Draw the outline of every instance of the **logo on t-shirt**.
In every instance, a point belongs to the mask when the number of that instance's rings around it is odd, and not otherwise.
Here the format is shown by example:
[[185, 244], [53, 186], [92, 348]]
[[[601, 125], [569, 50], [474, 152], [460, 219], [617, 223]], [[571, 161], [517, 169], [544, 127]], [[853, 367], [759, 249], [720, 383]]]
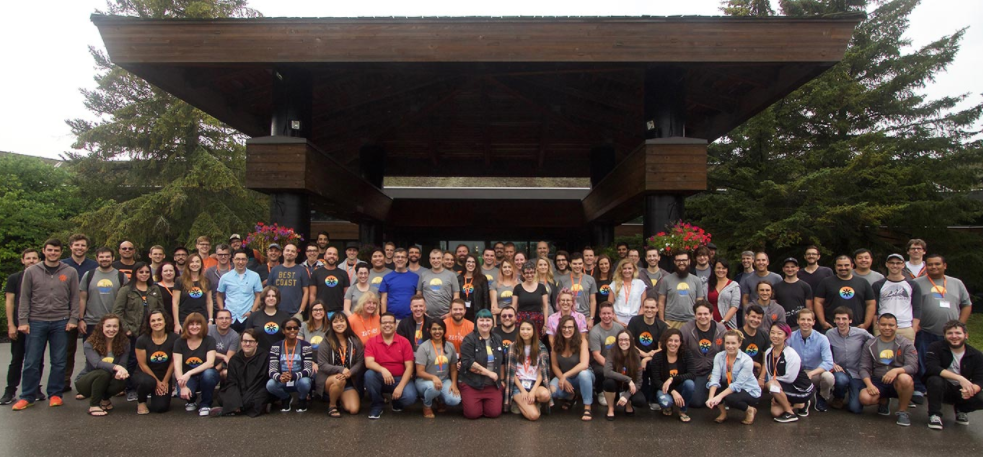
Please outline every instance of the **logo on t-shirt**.
[[111, 294], [113, 287], [113, 282], [108, 279], [102, 279], [97, 282], [97, 288], [100, 294]]
[[848, 286], [843, 286], [839, 291], [839, 295], [844, 299], [848, 299], [846, 300], [853, 298], [855, 294], [855, 292], [853, 288]]
[[609, 295], [610, 291], [610, 286], [606, 284], [602, 285], [599, 289], [599, 294], [605, 297]]
[[583, 289], [582, 285], [578, 284], [573, 284], [570, 289], [573, 293], [574, 291], [575, 296], [579, 296], [579, 293], [584, 290]]
[[931, 292], [933, 298], [938, 299], [943, 299], [946, 292], [946, 290], [943, 286], [939, 286], [937, 285], [932, 287]]
[[61, 275], [58, 276], [59, 281], [63, 282], [67, 281], [67, 276], [63, 274]]
[[443, 285], [443, 282], [438, 278], [433, 278], [429, 283], [430, 290], [434, 292], [439, 292]]
[[462, 291], [469, 295], [473, 293], [474, 291], [474, 289], [473, 285], [469, 284], [466, 284], [463, 288], [462, 286]]
[[[437, 372], [442, 372], [446, 370], [448, 366], [448, 359], [445, 355], [441, 354], [435, 357], [434, 364]], [[490, 348], [489, 349], [490, 352]]]
[[493, 350], [491, 346], [486, 345], [487, 359], [489, 366], [494, 363], [494, 354]]
[[507, 352], [512, 344], [512, 341], [507, 339], [503, 339], [503, 341], [502, 345], [505, 351]]
[[263, 327], [266, 334], [273, 335], [279, 332], [279, 326], [277, 323], [273, 322], [270, 322], [266, 323], [264, 327]]
[[507, 305], [511, 304], [513, 293], [512, 291], [507, 290], [502, 292], [499, 298], [503, 301], [505, 305]]
[[886, 365], [890, 365], [894, 361], [895, 355], [894, 351], [891, 349], [887, 349], [880, 351], [878, 359], [882, 364]]
[[616, 341], [616, 337], [614, 336], [607, 336], [605, 340], [605, 350], [609, 350], [612, 348]]
[[647, 332], [642, 332], [639, 336], [639, 341], [640, 345], [645, 346], [649, 346], [654, 343], [653, 342], [653, 338], [652, 336], [649, 332], [645, 331]]
[[169, 362], [169, 357], [167, 353], [163, 351], [156, 351], [150, 356], [149, 361], [155, 364], [161, 364]]
[[699, 350], [700, 350], [702, 354], [707, 354], [709, 351], [711, 347], [711, 341], [707, 339], [701, 339], [699, 342]]
[[200, 298], [203, 296], [203, 292], [201, 288], [196, 286], [192, 287], [189, 291], [189, 297], [196, 299]]
[[688, 296], [689, 294], [689, 288], [688, 284], [684, 283], [679, 283], [676, 288], [677, 294], [680, 296]]
[[669, 375], [672, 379], [672, 377], [676, 377], [678, 374], [678, 369], [672, 369], [669, 371]]
[[310, 343], [312, 347], [312, 349], [316, 350], [319, 346], [323, 340], [323, 336], [318, 335], [311, 337]]
[[102, 362], [109, 363], [113, 363], [114, 359], [114, 357], [109, 356], [102, 358]]
[[186, 361], [186, 365], [187, 365], [193, 369], [203, 364], [203, 360], [197, 357], [191, 357]]
[[759, 349], [757, 345], [752, 343], [753, 344], [749, 344], [745, 350], [745, 353], [751, 357], [755, 357], [759, 352]]
[[488, 274], [486, 274], [486, 280], [490, 282], [493, 281], [494, 281], [494, 277], [492, 275]]
[[334, 276], [330, 275], [325, 278], [324, 282], [326, 286], [334, 288], [339, 283], [338, 279]]
[[376, 276], [371, 280], [371, 284], [381, 284], [383, 277], [381, 276]]

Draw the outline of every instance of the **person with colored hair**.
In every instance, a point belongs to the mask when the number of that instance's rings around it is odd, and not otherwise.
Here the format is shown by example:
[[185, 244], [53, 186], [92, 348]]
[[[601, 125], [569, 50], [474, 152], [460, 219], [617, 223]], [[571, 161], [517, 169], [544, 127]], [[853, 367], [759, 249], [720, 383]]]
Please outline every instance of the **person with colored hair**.
[[458, 357], [454, 346], [444, 338], [446, 331], [446, 326], [445, 322], [435, 320], [431, 324], [430, 333], [431, 337], [417, 348], [415, 355], [416, 371], [415, 386], [424, 403], [423, 414], [425, 418], [434, 418], [433, 403], [439, 399], [441, 403], [437, 410], [442, 410], [445, 406], [453, 406], [461, 403], [461, 396], [457, 386], [458, 373], [457, 368]]
[[678, 408], [680, 421], [687, 423], [691, 420], [687, 413], [695, 388], [695, 376], [690, 370], [690, 352], [683, 344], [682, 333], [677, 329], [666, 329], [661, 336], [660, 343], [661, 351], [657, 351], [648, 365], [648, 371], [655, 392], [654, 396], [658, 403], [664, 416], [671, 416], [673, 412], [673, 407]]
[[507, 356], [504, 379], [509, 380], [510, 394], [505, 399], [505, 403], [513, 405], [513, 414], [517, 410], [527, 419], [531, 421], [538, 420], [541, 414], [540, 404], [551, 403], [551, 395], [546, 385], [549, 381], [549, 354], [545, 346], [540, 340], [535, 322], [528, 320], [519, 323], [518, 338], [511, 346]]
[[129, 341], [120, 334], [120, 318], [112, 313], [103, 316], [95, 327], [83, 346], [86, 362], [85, 368], [79, 374], [75, 381], [80, 398], [89, 398], [88, 414], [95, 417], [104, 416], [113, 408], [111, 397], [124, 389], [126, 379], [131, 375], [125, 367], [129, 352]]
[[593, 372], [590, 368], [590, 357], [588, 345], [575, 318], [571, 315], [567, 315], [560, 318], [557, 327], [557, 336], [552, 340], [551, 368], [554, 376], [550, 383], [550, 389], [554, 400], [562, 400], [561, 408], [565, 410], [572, 406], [571, 402], [579, 392], [584, 405], [581, 421], [592, 421], [593, 386], [595, 381]]
[[574, 309], [574, 293], [567, 289], [563, 289], [558, 293], [557, 302], [557, 311], [549, 316], [546, 321], [546, 328], [545, 332], [551, 345], [559, 332], [558, 329], [559, 321], [564, 317], [569, 316], [574, 319], [577, 325], [579, 333], [585, 333], [589, 330], [587, 317]]
[[349, 319], [344, 313], [336, 313], [332, 317], [326, 343], [322, 344], [317, 351], [316, 358], [318, 369], [315, 383], [319, 390], [323, 389], [328, 398], [328, 416], [334, 418], [342, 417], [337, 405], [350, 414], [355, 415], [359, 412], [361, 398], [359, 394], [361, 387], [361, 382], [365, 369], [364, 346], [350, 324]]
[[291, 412], [293, 402], [291, 392], [296, 392], [298, 400], [295, 411], [299, 413], [306, 412], [308, 405], [308, 397], [312, 387], [312, 377], [315, 372], [313, 365], [313, 352], [310, 343], [298, 338], [301, 327], [301, 320], [295, 317], [291, 317], [281, 322], [285, 339], [272, 346], [269, 352], [269, 380], [266, 387], [271, 394], [281, 401], [281, 412]]
[[159, 309], [148, 313], [140, 336], [137, 340], [135, 353], [140, 371], [133, 374], [134, 382], [137, 388], [137, 414], [162, 413], [169, 410], [172, 396], [174, 365], [170, 362], [173, 358], [174, 346], [179, 337], [175, 334], [168, 331], [171, 327], [169, 320], [170, 315]]
[[[208, 416], [212, 405], [214, 389], [219, 383], [220, 375], [214, 368], [215, 358], [215, 340], [207, 334], [208, 330], [204, 316], [196, 312], [189, 315], [184, 322], [181, 338], [175, 342], [173, 355], [174, 373], [179, 389], [179, 396], [186, 401], [185, 410], [191, 412], [197, 409], [200, 416]], [[196, 402], [198, 390], [202, 393], [200, 402]]]
[[260, 349], [267, 353], [273, 345], [283, 339], [283, 335], [281, 323], [292, 315], [279, 310], [280, 292], [278, 288], [274, 286], [265, 286], [260, 294], [260, 303], [263, 308], [253, 311], [247, 320], [245, 327], [248, 328], [256, 329], [259, 340]]
[[465, 337], [461, 347], [461, 363], [459, 380], [464, 416], [469, 419], [476, 419], [482, 417], [495, 418], [501, 415], [503, 402], [502, 390], [505, 383], [500, 379], [504, 357], [502, 339], [492, 331], [494, 320], [491, 310], [480, 310], [476, 315], [476, 327], [474, 332]]
[[723, 336], [724, 351], [717, 353], [714, 358], [712, 371], [707, 385], [709, 389], [709, 398], [705, 403], [708, 408], [717, 408], [720, 413], [714, 421], [718, 423], [724, 422], [727, 418], [727, 411], [725, 407], [745, 412], [745, 417], [741, 422], [746, 425], [753, 424], [757, 410], [756, 406], [761, 396], [761, 389], [753, 372], [753, 362], [749, 356], [739, 349], [744, 336], [737, 330], [727, 330]]
[[633, 335], [628, 331], [623, 329], [617, 333], [615, 347], [610, 349], [605, 361], [603, 388], [607, 406], [607, 412], [605, 418], [609, 421], [613, 421], [615, 417], [615, 406], [624, 406], [625, 416], [633, 416], [635, 412], [633, 408], [646, 406], [647, 401], [641, 390], [642, 382], [642, 373], [641, 360], [635, 347]]
[[792, 332], [789, 326], [782, 322], [773, 322], [770, 328], [769, 335], [771, 346], [764, 355], [765, 364], [759, 377], [759, 384], [768, 388], [772, 397], [771, 406], [771, 412], [775, 421], [781, 423], [797, 422], [799, 416], [808, 416], [808, 411], [811, 399], [814, 394], [814, 386], [794, 349], [786, 344]]

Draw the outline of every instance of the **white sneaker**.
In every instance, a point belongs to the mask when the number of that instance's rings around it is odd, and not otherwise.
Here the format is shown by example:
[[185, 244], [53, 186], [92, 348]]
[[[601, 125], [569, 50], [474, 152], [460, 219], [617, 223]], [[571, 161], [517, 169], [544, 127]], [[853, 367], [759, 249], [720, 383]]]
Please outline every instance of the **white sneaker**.
[[657, 403], [649, 403], [649, 407], [651, 411], [661, 411], [662, 409], [661, 405], [660, 405]]
[[186, 412], [191, 412], [196, 411], [197, 407], [196, 403], [192, 402], [188, 402], [187, 404], [186, 402], [185, 408]]
[[209, 416], [209, 415], [211, 408], [209, 407], [203, 407], [198, 410], [199, 416], [205, 417]]
[[603, 394], [598, 396], [598, 404], [602, 406], [608, 406], [606, 398]]

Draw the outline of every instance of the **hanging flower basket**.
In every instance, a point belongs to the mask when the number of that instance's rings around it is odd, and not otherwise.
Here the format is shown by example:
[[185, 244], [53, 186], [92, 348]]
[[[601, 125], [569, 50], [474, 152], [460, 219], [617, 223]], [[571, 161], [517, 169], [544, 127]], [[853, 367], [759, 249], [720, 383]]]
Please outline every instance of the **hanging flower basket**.
[[275, 223], [271, 225], [267, 225], [262, 222], [257, 222], [254, 228], [257, 231], [247, 234], [244, 244], [259, 251], [260, 255], [265, 255], [267, 249], [271, 244], [276, 243], [282, 247], [288, 243], [303, 241], [303, 237], [297, 233], [292, 228], [282, 227]]
[[648, 246], [658, 248], [662, 255], [674, 255], [681, 252], [692, 252], [701, 246], [705, 246], [711, 242], [711, 234], [707, 232], [703, 229], [694, 225], [680, 221], [664, 232], [660, 232], [646, 240]]

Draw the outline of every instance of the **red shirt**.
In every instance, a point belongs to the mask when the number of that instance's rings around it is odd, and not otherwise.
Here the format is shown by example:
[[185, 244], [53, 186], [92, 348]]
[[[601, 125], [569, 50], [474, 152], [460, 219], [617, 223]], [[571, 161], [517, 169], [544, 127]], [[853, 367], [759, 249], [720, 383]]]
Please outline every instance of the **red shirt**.
[[388, 345], [384, 342], [382, 333], [368, 340], [365, 346], [365, 358], [371, 357], [374, 358], [375, 362], [390, 371], [393, 377], [397, 377], [402, 376], [405, 371], [405, 361], [414, 361], [414, 356], [412, 348], [409, 341], [404, 337], [397, 334], [394, 334], [392, 343]]

